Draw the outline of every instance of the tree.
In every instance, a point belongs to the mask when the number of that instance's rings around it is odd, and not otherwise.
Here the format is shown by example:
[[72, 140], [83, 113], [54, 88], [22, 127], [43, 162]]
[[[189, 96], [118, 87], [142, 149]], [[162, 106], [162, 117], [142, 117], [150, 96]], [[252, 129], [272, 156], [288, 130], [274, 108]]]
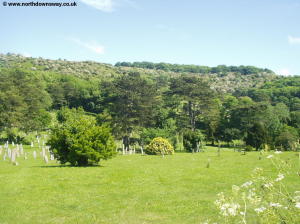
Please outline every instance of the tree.
[[97, 126], [94, 118], [73, 111], [73, 116], [69, 116], [66, 121], [56, 127], [52, 132], [49, 140], [47, 144], [50, 144], [50, 149], [54, 154], [57, 160], [64, 164], [68, 162], [74, 166], [83, 166], [99, 164], [100, 160], [105, 160], [111, 158], [115, 155], [115, 145], [113, 136], [112, 136], [109, 128], [105, 126]]
[[104, 96], [105, 98], [106, 105], [112, 117], [114, 123], [113, 128], [116, 135], [122, 135], [123, 143], [128, 150], [130, 142], [129, 139], [134, 130], [140, 129], [144, 127], [151, 126], [155, 106], [157, 101], [156, 98], [157, 93], [155, 86], [145, 79], [141, 77], [140, 73], [130, 73], [130, 74], [121, 76], [115, 80], [111, 83], [103, 83], [103, 88], [106, 95]]
[[170, 95], [177, 95], [183, 102], [184, 106], [183, 108], [184, 112], [187, 112], [189, 118], [189, 122], [188, 127], [194, 131], [196, 127], [196, 120], [198, 116], [208, 109], [208, 107], [211, 102], [213, 95], [214, 95], [207, 82], [204, 81], [204, 80], [194, 76], [190, 77], [184, 76], [180, 76], [182, 77], [172, 79], [170, 85], [170, 91], [167, 93]]
[[276, 138], [276, 145], [284, 150], [295, 150], [299, 140], [299, 136], [297, 131], [295, 128], [285, 125], [282, 129], [280, 133]]
[[253, 147], [257, 150], [261, 148], [262, 148], [263, 144], [267, 143], [267, 133], [266, 128], [265, 128], [263, 123], [259, 122], [255, 122], [251, 128], [248, 131], [247, 135], [245, 139], [246, 145], [252, 146]]
[[51, 98], [45, 89], [46, 87], [45, 83], [36, 73], [20, 69], [12, 69], [6, 70], [4, 69], [0, 71], [0, 127], [17, 128], [27, 131], [44, 129], [50, 122], [51, 118], [47, 110], [51, 105]]
[[195, 152], [199, 151], [199, 150], [204, 139], [204, 136], [199, 130], [193, 131], [187, 129], [183, 134], [183, 144], [185, 149], [190, 152]]

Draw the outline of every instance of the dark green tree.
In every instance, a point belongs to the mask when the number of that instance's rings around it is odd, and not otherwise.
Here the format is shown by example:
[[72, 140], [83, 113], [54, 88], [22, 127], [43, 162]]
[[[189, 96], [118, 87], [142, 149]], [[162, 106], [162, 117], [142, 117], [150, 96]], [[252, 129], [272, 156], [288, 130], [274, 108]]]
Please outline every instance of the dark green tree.
[[105, 160], [111, 158], [116, 154], [115, 150], [116, 148], [113, 137], [109, 128], [105, 126], [97, 126], [94, 117], [90, 117], [82, 114], [83, 113], [72, 110], [74, 111], [68, 111], [72, 116], [66, 116], [67, 119], [63, 121], [60, 125], [53, 129], [49, 140], [47, 144], [50, 144], [50, 149], [54, 154], [57, 160], [59, 160], [62, 164], [69, 163], [74, 166], [80, 166], [97, 165], [101, 160]]
[[202, 114], [207, 110], [213, 99], [214, 93], [210, 88], [207, 82], [200, 78], [192, 76], [183, 76], [171, 79], [170, 86], [170, 91], [167, 93], [170, 95], [175, 95], [179, 97], [183, 106], [183, 113], [187, 115], [189, 121], [187, 125], [191, 130], [195, 131], [196, 127], [196, 123], [198, 116]]
[[108, 108], [113, 120], [113, 128], [116, 135], [122, 137], [123, 143], [128, 150], [130, 143], [130, 137], [134, 130], [139, 130], [146, 127], [153, 125], [153, 117], [154, 109], [157, 103], [156, 97], [157, 93], [156, 89], [154, 85], [144, 78], [142, 78], [140, 73], [130, 73], [127, 75], [123, 75], [116, 79], [111, 83], [104, 83], [103, 88], [106, 95], [104, 95], [107, 108]]

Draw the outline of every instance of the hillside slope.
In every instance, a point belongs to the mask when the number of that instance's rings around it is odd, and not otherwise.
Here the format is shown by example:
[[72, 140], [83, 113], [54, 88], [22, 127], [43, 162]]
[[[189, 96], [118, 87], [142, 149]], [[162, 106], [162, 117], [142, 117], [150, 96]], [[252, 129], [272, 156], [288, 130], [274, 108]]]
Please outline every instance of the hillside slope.
[[[195, 66], [193, 67], [206, 68], [202, 73], [194, 72], [198, 70], [178, 69], [159, 69], [156, 67], [151, 69], [147, 68], [128, 66], [128, 64], [116, 64], [115, 66], [107, 64], [89, 61], [80, 61], [54, 60], [39, 58], [23, 57], [25, 56], [14, 54], [0, 54], [0, 68], [16, 68], [16, 67], [35, 71], [39, 71], [63, 74], [77, 77], [86, 80], [92, 80], [96, 79], [101, 80], [112, 79], [117, 76], [130, 72], [138, 72], [150, 79], [157, 81], [161, 79], [168, 80], [172, 77], [176, 77], [182, 74], [189, 76], [200, 76], [208, 80], [211, 86], [211, 88], [224, 93], [231, 93], [237, 90], [252, 88], [258, 88], [262, 86], [267, 82], [274, 80], [279, 79], [271, 70], [265, 69], [261, 69], [250, 66], [241, 66], [244, 68], [252, 68], [246, 72], [240, 72], [238, 69], [235, 73], [233, 68], [240, 68], [235, 66], [227, 67], [232, 69], [219, 69], [225, 66], [219, 66], [214, 68], [210, 68], [206, 66]], [[188, 65], [171, 65], [177, 67], [184, 66], [188, 67]], [[249, 74], [249, 72], [254, 71], [254, 74]]]

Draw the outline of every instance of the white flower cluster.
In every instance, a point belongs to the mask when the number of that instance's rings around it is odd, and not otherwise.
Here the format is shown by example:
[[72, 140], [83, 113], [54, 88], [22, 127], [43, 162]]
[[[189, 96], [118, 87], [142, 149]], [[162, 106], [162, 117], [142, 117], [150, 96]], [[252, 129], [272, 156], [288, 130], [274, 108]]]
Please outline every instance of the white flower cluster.
[[240, 186], [243, 188], [247, 188], [253, 184], [253, 182], [251, 181], [247, 181], [249, 182], [246, 182]]
[[231, 202], [227, 202], [230, 200], [226, 200], [223, 192], [222, 192], [218, 194], [219, 199], [215, 201], [216, 206], [217, 205], [220, 210], [220, 214], [223, 216], [235, 216], [239, 214], [240, 205], [237, 203]]
[[295, 195], [294, 200], [296, 202], [295, 207], [300, 209], [300, 191], [296, 191], [295, 193], [296, 197]]
[[257, 195], [255, 191], [257, 190], [254, 188], [251, 189], [250, 188], [248, 194], [247, 198], [251, 203], [255, 205], [261, 202], [261, 198]]
[[273, 183], [271, 182], [267, 183], [266, 182], [263, 186], [270, 189], [271, 188], [273, 187]]
[[258, 214], [263, 212], [267, 209], [265, 207], [261, 207], [259, 208], [255, 208], [254, 211], [258, 213]]
[[276, 207], [279, 208], [283, 206], [279, 203], [270, 202], [269, 206], [272, 207]]
[[269, 155], [265, 158], [269, 159], [275, 157], [273, 155]]
[[278, 174], [278, 177], [274, 180], [277, 182], [282, 181], [280, 180], [284, 179], [285, 176], [282, 174]]

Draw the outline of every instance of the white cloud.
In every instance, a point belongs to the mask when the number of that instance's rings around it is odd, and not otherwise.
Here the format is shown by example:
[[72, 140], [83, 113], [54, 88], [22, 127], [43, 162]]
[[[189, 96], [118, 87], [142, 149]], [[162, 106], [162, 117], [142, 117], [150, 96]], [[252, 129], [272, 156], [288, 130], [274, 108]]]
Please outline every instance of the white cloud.
[[82, 47], [83, 47], [95, 53], [100, 54], [104, 54], [105, 52], [104, 47], [96, 42], [95, 41], [87, 42], [81, 41], [80, 39], [76, 38], [70, 38], [68, 39], [75, 43]]
[[117, 7], [121, 7], [126, 5], [130, 6], [130, 7], [138, 10], [139, 9], [140, 9], [139, 5], [137, 5], [135, 1], [131, 0], [79, 0], [82, 2], [94, 8], [104, 12], [114, 12]]
[[291, 74], [290, 70], [285, 68], [282, 69], [277, 72], [279, 75], [286, 76], [290, 76]]
[[288, 42], [291, 44], [300, 44], [300, 37], [298, 37], [288, 36]]
[[115, 3], [114, 4], [113, 0], [80, 0], [84, 3], [97, 9], [101, 11], [107, 12], [111, 12], [114, 11]]

